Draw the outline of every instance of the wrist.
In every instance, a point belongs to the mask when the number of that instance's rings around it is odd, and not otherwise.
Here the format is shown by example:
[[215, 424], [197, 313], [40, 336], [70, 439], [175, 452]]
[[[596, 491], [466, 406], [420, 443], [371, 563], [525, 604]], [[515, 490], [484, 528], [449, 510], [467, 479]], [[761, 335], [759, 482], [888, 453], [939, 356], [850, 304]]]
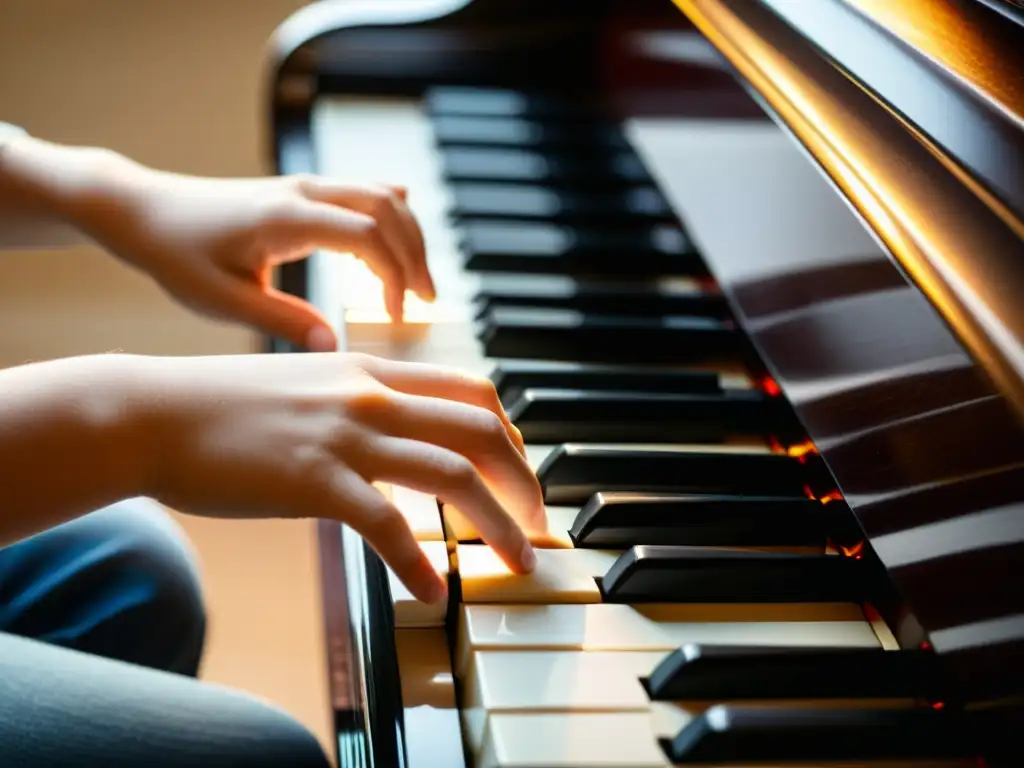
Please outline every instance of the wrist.
[[5, 145], [0, 161], [0, 199], [19, 213], [30, 216], [48, 216], [57, 219], [91, 237], [95, 237], [98, 222], [116, 216], [131, 189], [139, 186], [144, 168], [118, 153], [106, 149], [60, 145], [26, 135], [14, 138]]

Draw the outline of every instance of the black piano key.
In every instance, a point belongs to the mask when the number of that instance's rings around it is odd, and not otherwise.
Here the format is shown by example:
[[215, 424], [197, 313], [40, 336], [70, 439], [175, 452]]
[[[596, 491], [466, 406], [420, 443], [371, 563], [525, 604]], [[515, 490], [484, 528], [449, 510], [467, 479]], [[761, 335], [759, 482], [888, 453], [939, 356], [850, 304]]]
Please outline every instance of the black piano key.
[[717, 394], [593, 391], [581, 389], [545, 389], [531, 388], [522, 391], [517, 399], [507, 406], [508, 415], [528, 442], [540, 443], [581, 442], [636, 442], [659, 443], [688, 442], [719, 442], [740, 436], [789, 437], [794, 433], [794, 420], [782, 399], [769, 396], [757, 390], [739, 390]]
[[951, 711], [926, 708], [880, 709], [860, 708], [854, 709], [769, 707], [717, 705], [707, 710], [684, 727], [676, 737], [663, 743], [666, 753], [676, 765], [780, 762], [797, 762], [915, 760], [966, 758], [977, 754], [959, 716]]
[[937, 694], [942, 675], [934, 652], [922, 650], [888, 651], [876, 648], [750, 647], [693, 645], [684, 646], [666, 657], [649, 675], [646, 685], [650, 697], [655, 701], [768, 699], [889, 698], [927, 699]]
[[713, 371], [660, 368], [646, 368], [593, 365], [559, 362], [504, 360], [497, 365], [490, 377], [506, 407], [526, 388], [576, 388], [590, 390], [635, 391], [704, 394], [722, 393], [719, 374]]
[[449, 182], [466, 181], [484, 181], [533, 184], [590, 189], [618, 189], [643, 183], [650, 184], [652, 180], [641, 160], [632, 152], [610, 153], [607, 157], [580, 159], [553, 153], [544, 153], [514, 148], [455, 147], [446, 149], [441, 153], [442, 176]]
[[465, 255], [465, 269], [476, 272], [499, 272], [651, 278], [707, 275], [707, 267], [682, 230], [673, 226], [659, 226], [629, 231], [595, 228], [584, 229], [536, 221], [528, 222], [472, 221], [462, 226], [460, 245]]
[[803, 496], [805, 487], [814, 480], [810, 467], [785, 454], [765, 453], [684, 451], [667, 448], [639, 448], [634, 449], [582, 444], [565, 444], [552, 451], [537, 469], [537, 476], [543, 488], [546, 503], [583, 506], [595, 493], [615, 491], [697, 493], [783, 497]]
[[438, 86], [428, 90], [424, 99], [426, 113], [434, 116], [453, 115], [495, 117], [521, 117], [539, 119], [572, 120], [592, 120], [600, 114], [597, 104], [576, 95], [527, 92], [508, 89], [455, 86]]
[[696, 364], [730, 364], [745, 360], [750, 356], [749, 341], [728, 321], [696, 317], [624, 317], [583, 313], [566, 310], [496, 307], [478, 321], [477, 335], [484, 347], [485, 356], [495, 358], [519, 358], [603, 363]]
[[605, 492], [594, 495], [579, 512], [569, 532], [575, 546], [581, 548], [625, 549], [638, 545], [769, 547], [805, 547], [825, 551], [827, 517], [821, 503], [803, 496], [784, 497], [678, 494], [646, 494], [622, 492]]
[[514, 117], [493, 117], [437, 115], [431, 121], [436, 143], [443, 148], [458, 146], [507, 147], [537, 150], [556, 150], [568, 156], [598, 156], [609, 151], [627, 151], [631, 148], [617, 125], [596, 121], [587, 121], [572, 126]]
[[701, 289], [693, 286], [679, 287], [673, 286], [670, 281], [628, 283], [620, 281], [586, 281], [560, 275], [503, 275], [499, 276], [483, 275], [481, 281], [481, 290], [473, 297], [478, 314], [482, 315], [492, 308], [502, 306], [563, 309], [610, 314], [641, 315], [690, 315], [724, 319], [730, 316], [728, 305], [721, 293]]
[[603, 600], [610, 603], [640, 603], [663, 602], [694, 603], [755, 603], [862, 602], [866, 599], [869, 583], [862, 560], [837, 555], [732, 549], [644, 545], [635, 546], [621, 555], [600, 581]]
[[660, 223], [670, 224], [676, 217], [659, 192], [654, 187], [638, 187], [619, 192], [562, 192], [538, 186], [486, 183], [459, 183], [449, 184], [454, 202], [449, 214], [459, 223], [477, 220], [539, 220], [549, 222], [585, 224], [597, 222], [607, 227], [619, 222], [643, 226]]

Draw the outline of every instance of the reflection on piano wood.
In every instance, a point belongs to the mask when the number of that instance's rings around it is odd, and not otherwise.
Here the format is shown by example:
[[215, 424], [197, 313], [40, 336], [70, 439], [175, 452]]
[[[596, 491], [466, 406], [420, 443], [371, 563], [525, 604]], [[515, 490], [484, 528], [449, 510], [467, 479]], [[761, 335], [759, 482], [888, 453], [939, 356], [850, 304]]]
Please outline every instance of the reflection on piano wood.
[[[544, 488], [550, 532], [537, 540], [539, 568], [527, 577], [509, 573], [459, 510], [421, 493], [383, 485], [450, 587], [449, 606], [419, 605], [351, 531], [321, 524], [325, 600], [341, 766], [548, 768], [667, 766], [977, 766], [980, 754], [997, 766], [1023, 691], [1020, 566], [1023, 531], [1024, 435], [1017, 415], [1021, 319], [1005, 310], [1007, 286], [1024, 286], [1020, 180], [981, 157], [969, 138], [929, 124], [922, 101], [907, 104], [919, 121], [912, 132], [794, 33], [802, 29], [893, 98], [900, 95], [822, 22], [828, 16], [894, 67], [904, 52], [852, 10], [872, 3], [820, 0], [818, 17], [778, 0], [679, 0], [703, 36], [668, 2], [569, 4], [436, 0], [405, 9], [337, 1], [312, 4], [282, 27], [274, 95], [276, 156], [283, 172], [314, 171], [357, 181], [403, 183], [423, 229], [439, 299], [429, 306], [409, 296], [405, 326], [388, 324], [378, 280], [351, 255], [319, 253], [282, 271], [282, 287], [307, 296], [335, 322], [347, 350], [458, 367], [492, 379]], [[995, 50], [1014, 56], [1002, 18], [968, 0], [929, 0], [949, 14], [984, 26]], [[937, 210], [958, 200], [971, 215], [934, 239], [920, 207], [927, 198]], [[977, 109], [1024, 115], [1006, 88]], [[971, 272], [960, 250], [982, 244], [1020, 261], [970, 251], [987, 270]], [[999, 149], [1021, 160], [1023, 141], [999, 124]], [[710, 39], [762, 97], [760, 105], [742, 91]], [[766, 113], [789, 129], [831, 177], [830, 183]], [[886, 165], [895, 147], [907, 168]]]

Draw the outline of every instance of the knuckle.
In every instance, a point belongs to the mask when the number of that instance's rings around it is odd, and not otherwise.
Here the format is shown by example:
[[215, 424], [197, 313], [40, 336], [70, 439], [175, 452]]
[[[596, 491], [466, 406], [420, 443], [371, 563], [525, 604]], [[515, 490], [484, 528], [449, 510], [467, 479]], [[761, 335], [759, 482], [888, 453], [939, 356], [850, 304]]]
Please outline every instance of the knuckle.
[[378, 541], [392, 541], [403, 535], [407, 529], [407, 525], [402, 517], [389, 505], [385, 503], [370, 505], [361, 510], [362, 516], [361, 526], [363, 535], [368, 539]]
[[481, 377], [476, 379], [472, 385], [481, 401], [489, 407], [499, 406], [500, 400], [497, 391], [496, 386], [492, 380], [488, 378]]
[[389, 192], [381, 188], [369, 188], [366, 193], [370, 215], [377, 219], [389, 216], [394, 210], [394, 205], [392, 197]]
[[449, 491], [464, 491], [474, 489], [480, 481], [477, 471], [469, 460], [461, 456], [455, 456], [443, 462], [439, 469], [439, 473]]
[[354, 420], [362, 422], [374, 421], [394, 407], [394, 396], [387, 390], [381, 387], [362, 386], [344, 395], [344, 407]]
[[481, 438], [488, 443], [492, 443], [496, 441], [504, 441], [507, 437], [507, 432], [505, 426], [497, 415], [490, 411], [481, 411], [476, 424], [476, 431]]
[[286, 175], [283, 179], [286, 187], [302, 194], [309, 192], [317, 185], [318, 179], [314, 174], [306, 172], [296, 173]]

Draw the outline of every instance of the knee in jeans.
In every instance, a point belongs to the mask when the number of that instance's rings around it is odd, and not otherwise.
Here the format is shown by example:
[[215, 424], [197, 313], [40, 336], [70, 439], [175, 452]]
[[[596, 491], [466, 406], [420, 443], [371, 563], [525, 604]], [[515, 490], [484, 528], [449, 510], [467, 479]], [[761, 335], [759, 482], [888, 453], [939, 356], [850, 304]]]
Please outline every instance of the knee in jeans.
[[123, 660], [185, 674], [195, 674], [201, 658], [206, 629], [206, 615], [199, 574], [191, 548], [183, 531], [160, 505], [148, 499], [130, 499], [92, 514], [95, 576], [110, 599], [97, 601], [97, 610], [106, 612], [96, 628], [94, 641], [108, 647], [115, 644], [120, 650], [112, 654], [89, 646], [94, 644], [86, 637], [81, 648], [116, 656]]

